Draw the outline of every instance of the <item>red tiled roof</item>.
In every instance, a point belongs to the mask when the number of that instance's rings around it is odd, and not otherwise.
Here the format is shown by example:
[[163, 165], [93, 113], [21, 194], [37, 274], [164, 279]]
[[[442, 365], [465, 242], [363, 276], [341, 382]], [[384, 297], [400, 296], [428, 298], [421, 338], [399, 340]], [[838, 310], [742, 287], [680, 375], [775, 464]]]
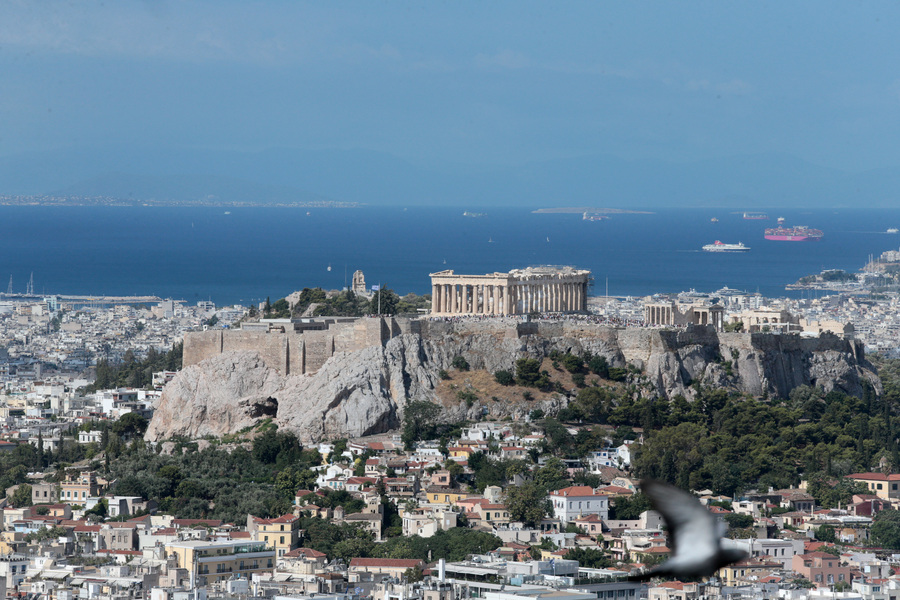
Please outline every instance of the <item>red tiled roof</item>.
[[324, 558], [328, 555], [310, 548], [297, 548], [285, 554], [284, 557], [292, 558], [301, 557], [312, 559]]
[[900, 474], [887, 474], [871, 472], [869, 473], [853, 473], [845, 477], [849, 479], [859, 479], [877, 481], [900, 481]]
[[566, 497], [606, 496], [601, 492], [599, 492], [588, 486], [571, 486], [569, 487], [560, 489], [550, 493], [551, 496]]
[[256, 524], [264, 525], [288, 523], [292, 523], [296, 521], [298, 517], [292, 514], [289, 514], [274, 518], [267, 519], [252, 517]]
[[178, 528], [193, 527], [198, 525], [202, 525], [212, 527], [218, 527], [222, 525], [224, 521], [211, 519], [173, 519], [173, 525]]

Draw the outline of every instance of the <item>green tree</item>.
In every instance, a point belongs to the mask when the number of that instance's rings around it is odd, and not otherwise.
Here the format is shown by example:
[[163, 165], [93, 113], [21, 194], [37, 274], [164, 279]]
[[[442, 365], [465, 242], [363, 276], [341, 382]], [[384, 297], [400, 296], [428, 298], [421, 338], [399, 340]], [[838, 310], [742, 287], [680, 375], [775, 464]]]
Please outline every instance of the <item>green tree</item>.
[[567, 470], [565, 464], [558, 458], [552, 457], [547, 460], [543, 466], [535, 470], [534, 475], [534, 481], [545, 493], [565, 487], [569, 484], [569, 479]]
[[368, 537], [353, 537], [336, 542], [332, 549], [332, 555], [336, 558], [342, 559], [345, 563], [349, 564], [351, 559], [358, 557], [363, 558], [371, 556], [375, 546], [375, 542]]
[[604, 356], [596, 355], [597, 356], [592, 356], [588, 362], [588, 368], [590, 371], [604, 379], [608, 378], [609, 372], [609, 368], [607, 360]]
[[535, 385], [540, 375], [540, 370], [541, 362], [535, 359], [523, 358], [516, 361], [516, 382], [520, 385], [531, 387]]
[[462, 371], [468, 371], [470, 367], [469, 363], [466, 360], [462, 355], [458, 355], [453, 358], [451, 365], [456, 369]]
[[608, 556], [602, 551], [597, 549], [576, 547], [568, 550], [565, 556], [566, 560], [574, 560], [578, 561], [579, 566], [583, 568], [604, 568], [612, 566], [612, 562]]
[[31, 485], [23, 483], [18, 486], [9, 501], [17, 508], [27, 507], [32, 505], [32, 489]]
[[505, 386], [510, 386], [515, 384], [515, 377], [509, 371], [505, 370], [499, 370], [494, 373], [495, 380], [498, 384]]
[[139, 414], [134, 412], [129, 412], [122, 416], [113, 424], [112, 431], [121, 437], [142, 436], [149, 424], [146, 418]]
[[835, 543], [837, 539], [834, 526], [828, 525], [822, 525], [815, 531], [816, 539], [819, 541], [831, 543]]
[[404, 413], [401, 439], [408, 450], [413, 449], [416, 441], [427, 439], [433, 439], [436, 429], [436, 419], [440, 413], [440, 406], [427, 401], [412, 401], [407, 404]]
[[563, 366], [568, 372], [573, 374], [578, 373], [582, 373], [584, 364], [584, 362], [581, 357], [576, 356], [570, 353], [567, 353], [561, 356], [561, 362]]
[[883, 547], [893, 549], [900, 549], [900, 512], [893, 510], [884, 510], [877, 513], [870, 529], [870, 534], [874, 542]]
[[376, 291], [370, 300], [368, 313], [372, 314], [391, 315], [397, 314], [397, 310], [400, 303], [400, 297], [392, 290], [382, 286], [380, 290]]
[[540, 485], [534, 482], [527, 482], [519, 486], [511, 486], [507, 488], [505, 501], [511, 517], [515, 521], [520, 521], [527, 527], [537, 527], [546, 515], [550, 513], [552, 509], [545, 489]]

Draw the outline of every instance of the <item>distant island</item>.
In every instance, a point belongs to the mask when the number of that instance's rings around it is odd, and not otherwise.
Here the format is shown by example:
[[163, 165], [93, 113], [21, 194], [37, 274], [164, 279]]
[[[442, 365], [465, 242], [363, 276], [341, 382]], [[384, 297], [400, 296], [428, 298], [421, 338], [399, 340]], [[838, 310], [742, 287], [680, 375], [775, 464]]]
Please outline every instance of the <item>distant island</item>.
[[148, 206], [171, 207], [179, 206], [186, 207], [277, 207], [300, 208], [354, 208], [362, 206], [362, 203], [316, 199], [292, 201], [283, 199], [273, 201], [231, 200], [210, 196], [193, 200], [188, 200], [169, 198], [159, 199], [125, 198], [109, 196], [47, 195], [0, 195], [0, 206]]
[[532, 211], [532, 213], [540, 213], [544, 214], [559, 213], [571, 214], [588, 213], [619, 214], [655, 214], [650, 211], [643, 211], [623, 209], [611, 208], [583, 207], [560, 207], [556, 208], [543, 208]]

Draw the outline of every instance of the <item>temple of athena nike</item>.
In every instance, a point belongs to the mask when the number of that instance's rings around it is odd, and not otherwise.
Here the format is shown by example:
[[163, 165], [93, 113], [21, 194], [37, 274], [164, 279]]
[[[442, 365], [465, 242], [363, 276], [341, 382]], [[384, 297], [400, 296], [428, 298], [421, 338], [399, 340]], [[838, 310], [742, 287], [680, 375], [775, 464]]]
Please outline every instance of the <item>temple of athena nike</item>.
[[531, 267], [503, 273], [499, 272], [482, 275], [459, 275], [450, 270], [432, 273], [432, 316], [473, 315], [519, 315], [540, 312], [582, 312], [586, 310], [587, 288], [590, 278], [590, 271], [567, 267]]

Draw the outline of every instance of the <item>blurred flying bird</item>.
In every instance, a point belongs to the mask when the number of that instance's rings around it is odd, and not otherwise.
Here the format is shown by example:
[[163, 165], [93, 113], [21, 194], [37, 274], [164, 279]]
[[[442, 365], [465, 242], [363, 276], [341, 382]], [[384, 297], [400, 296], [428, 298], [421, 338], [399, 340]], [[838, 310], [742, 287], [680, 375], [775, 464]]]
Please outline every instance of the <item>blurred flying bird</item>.
[[722, 547], [721, 541], [727, 530], [727, 525], [710, 512], [691, 494], [665, 483], [654, 480], [643, 480], [640, 488], [650, 499], [656, 510], [662, 515], [667, 527], [671, 552], [669, 560], [642, 574], [629, 578], [635, 580], [642, 580], [660, 576], [669, 576], [680, 579], [709, 577], [722, 567], [747, 558], [748, 554], [743, 550]]

